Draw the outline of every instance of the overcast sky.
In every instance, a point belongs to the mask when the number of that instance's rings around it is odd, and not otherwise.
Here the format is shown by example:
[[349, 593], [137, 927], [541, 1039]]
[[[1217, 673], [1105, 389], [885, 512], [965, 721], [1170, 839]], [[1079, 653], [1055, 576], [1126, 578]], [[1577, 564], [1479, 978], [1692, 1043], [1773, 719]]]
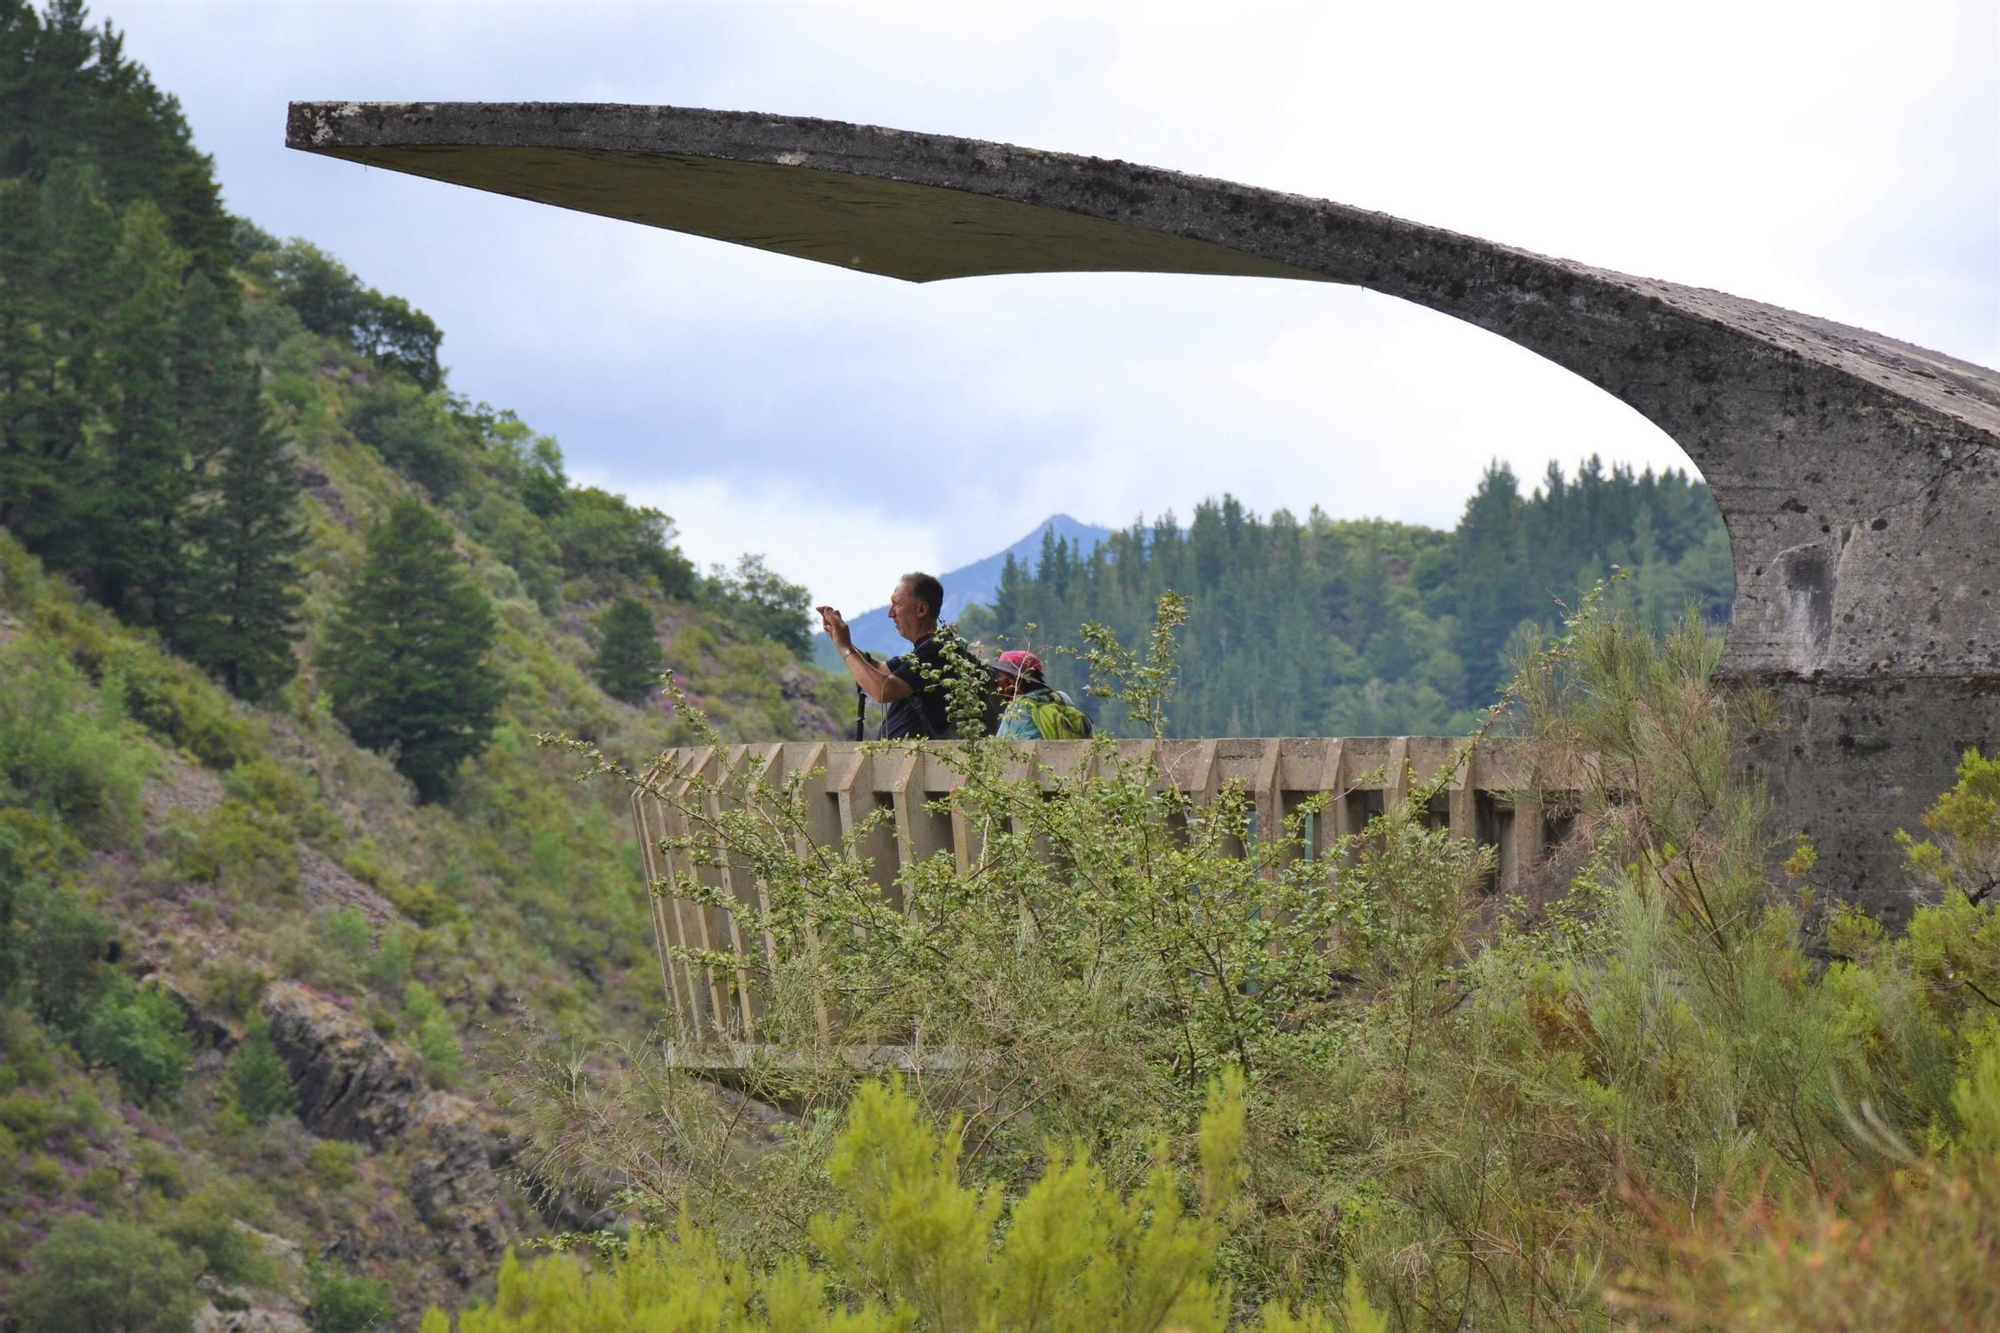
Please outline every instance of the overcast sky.
[[303, 155], [282, 147], [288, 99], [616, 101], [812, 115], [1114, 157], [1318, 196], [1632, 273], [1723, 289], [1898, 336], [1988, 366], [2000, 365], [2000, 1], [1714, 5], [1178, 4], [601, 4], [97, 2], [164, 87], [178, 94], [235, 210], [277, 234], [305, 236], [440, 322], [453, 389], [517, 413], [561, 442], [573, 475], [665, 509], [703, 563], [751, 550], [850, 611], [881, 602], [898, 571], [951, 568], [999, 549], [1055, 510], [1113, 526], [1231, 490], [1253, 505], [1450, 525], [1491, 457], [1535, 479], [1551, 456], [1686, 466], [1679, 448], [1629, 409], [1564, 371], [1470, 326], [1363, 291], [1269, 280], [1149, 275], [1049, 275], [910, 285]]

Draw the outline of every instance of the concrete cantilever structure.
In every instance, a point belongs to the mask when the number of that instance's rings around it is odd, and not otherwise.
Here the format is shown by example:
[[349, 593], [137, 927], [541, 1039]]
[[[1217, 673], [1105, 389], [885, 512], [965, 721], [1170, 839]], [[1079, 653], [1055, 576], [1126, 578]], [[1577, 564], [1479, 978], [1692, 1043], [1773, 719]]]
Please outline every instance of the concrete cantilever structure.
[[1720, 293], [1618, 274], [1319, 200], [1124, 163], [888, 129], [765, 115], [619, 105], [295, 103], [289, 111], [288, 145], [303, 150], [912, 281], [1008, 273], [1117, 270], [1280, 277], [1361, 285], [1475, 324], [1556, 362], [1630, 405], [1679, 442], [1709, 481], [1731, 536], [1737, 588], [1724, 674], [1769, 688], [1780, 701], [1779, 725], [1752, 748], [1783, 826], [1814, 837], [1830, 888], [1899, 920], [1908, 908], [1890, 834], [1914, 823], [1965, 747], [2000, 742], [2000, 374], [1886, 337]]

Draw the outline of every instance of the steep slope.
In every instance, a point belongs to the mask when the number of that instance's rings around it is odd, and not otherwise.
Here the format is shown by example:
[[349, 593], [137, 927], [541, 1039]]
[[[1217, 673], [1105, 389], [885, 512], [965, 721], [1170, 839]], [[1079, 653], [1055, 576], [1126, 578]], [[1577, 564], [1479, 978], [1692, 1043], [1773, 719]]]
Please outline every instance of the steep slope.
[[[803, 661], [802, 591], [761, 569], [703, 579], [674, 547], [667, 517], [566, 480], [558, 447], [510, 415], [452, 395], [435, 324], [303, 242], [281, 244], [226, 212], [175, 104], [68, 0], [46, 11], [0, 0], [0, 249], [7, 257], [0, 315], [0, 1311], [79, 1308], [96, 1273], [146, 1273], [149, 1326], [181, 1328], [204, 1306], [209, 1327], [397, 1327], [425, 1303], [483, 1289], [507, 1242], [584, 1218], [593, 1200], [536, 1201], [514, 1181], [496, 1079], [519, 1032], [644, 1039], [658, 1014], [644, 893], [622, 803], [610, 789], [572, 783], [573, 761], [536, 737], [567, 732], [632, 765], [689, 734], [660, 695], [620, 703], [592, 675], [602, 611], [621, 597], [644, 604], [677, 682], [733, 737], [772, 739], [832, 734], [828, 681]], [[477, 666], [501, 698], [437, 801], [419, 802], [398, 741], [377, 754], [352, 742], [320, 666], [382, 516], [413, 501], [445, 526], [444, 560], [492, 614], [492, 645]]]

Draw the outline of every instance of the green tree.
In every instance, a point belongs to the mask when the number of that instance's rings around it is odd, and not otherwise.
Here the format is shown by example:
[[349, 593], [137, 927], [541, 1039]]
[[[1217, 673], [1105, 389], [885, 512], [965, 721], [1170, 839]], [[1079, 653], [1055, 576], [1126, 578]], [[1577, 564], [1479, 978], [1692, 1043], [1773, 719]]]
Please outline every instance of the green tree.
[[78, 1049], [86, 1058], [108, 1064], [131, 1091], [142, 1100], [173, 1093], [180, 1089], [192, 1047], [181, 1009], [159, 986], [136, 986], [116, 972], [99, 995], [77, 1038]]
[[806, 614], [811, 599], [805, 586], [791, 583], [770, 569], [762, 555], [744, 554], [732, 571], [716, 565], [707, 583], [711, 598], [730, 611], [732, 619], [752, 632], [775, 640], [802, 660], [811, 654], [811, 626]]
[[615, 601], [600, 620], [600, 641], [591, 672], [608, 695], [630, 703], [642, 702], [657, 686], [665, 662], [654, 616], [648, 605], [636, 598], [624, 597]]
[[27, 1330], [73, 1333], [183, 1333], [191, 1328], [199, 1298], [194, 1284], [201, 1264], [176, 1245], [141, 1226], [70, 1216], [59, 1221], [29, 1256], [29, 1273], [13, 1291], [14, 1308]]
[[422, 800], [437, 800], [447, 793], [459, 763], [486, 744], [506, 688], [485, 659], [497, 635], [497, 620], [490, 601], [458, 567], [450, 529], [419, 501], [404, 498], [369, 535], [367, 560], [336, 616], [319, 657], [320, 674], [332, 698], [334, 714], [364, 747], [395, 751], [397, 768], [414, 783]]
[[267, 1025], [260, 1020], [252, 1022], [231, 1062], [231, 1077], [239, 1110], [252, 1122], [261, 1124], [273, 1117], [291, 1112], [295, 1108], [296, 1099], [290, 1073], [271, 1041]]
[[210, 500], [193, 520], [194, 555], [181, 618], [171, 634], [178, 651], [217, 676], [234, 694], [253, 701], [265, 699], [291, 679], [298, 667], [290, 646], [298, 632], [300, 600], [297, 558], [307, 539], [296, 518], [300, 485], [281, 439], [271, 425], [259, 392], [255, 368], [242, 364], [229, 391], [229, 445], [218, 464]]

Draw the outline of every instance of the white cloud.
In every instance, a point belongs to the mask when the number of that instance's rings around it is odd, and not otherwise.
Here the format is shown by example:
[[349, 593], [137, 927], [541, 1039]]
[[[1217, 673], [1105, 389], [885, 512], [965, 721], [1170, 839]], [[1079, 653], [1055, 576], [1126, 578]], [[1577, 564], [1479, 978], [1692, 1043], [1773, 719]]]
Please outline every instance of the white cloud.
[[[659, 509], [673, 518], [683, 551], [703, 569], [716, 564], [733, 566], [741, 554], [763, 554], [771, 566], [811, 589], [815, 603], [827, 602], [852, 615], [887, 602], [895, 576], [882, 577], [884, 552], [894, 553], [889, 563], [903, 562], [896, 569], [940, 568], [932, 531], [920, 523], [898, 518], [872, 506], [836, 512], [790, 483], [754, 485], [713, 476], [624, 487], [633, 502]], [[606, 486], [616, 479], [586, 471], [577, 478], [584, 484]]]
[[953, 5], [115, 4], [136, 56], [185, 100], [200, 143], [215, 152], [230, 203], [274, 231], [305, 234], [440, 319], [457, 389], [510, 407], [563, 442], [575, 472], [672, 512], [702, 561], [763, 549], [777, 568], [833, 598], [871, 606], [898, 571], [982, 557], [1056, 509], [1114, 524], [1231, 489], [1251, 504], [1450, 523], [1487, 458], [1502, 457], [1531, 480], [1549, 457], [1676, 463], [1681, 452], [1648, 424], [1592, 387], [1496, 338], [1384, 298], [1299, 284], [1114, 275], [998, 279], [918, 288], [291, 153], [280, 147], [283, 101], [295, 97], [623, 100], [823, 115], [1127, 158], [1335, 199], [1613, 268], [1721, 288], [1879, 330], [1986, 364], [2000, 363], [2000, 20], [1990, 0], [1967, 3], [1572, 5], [957, 4]]

